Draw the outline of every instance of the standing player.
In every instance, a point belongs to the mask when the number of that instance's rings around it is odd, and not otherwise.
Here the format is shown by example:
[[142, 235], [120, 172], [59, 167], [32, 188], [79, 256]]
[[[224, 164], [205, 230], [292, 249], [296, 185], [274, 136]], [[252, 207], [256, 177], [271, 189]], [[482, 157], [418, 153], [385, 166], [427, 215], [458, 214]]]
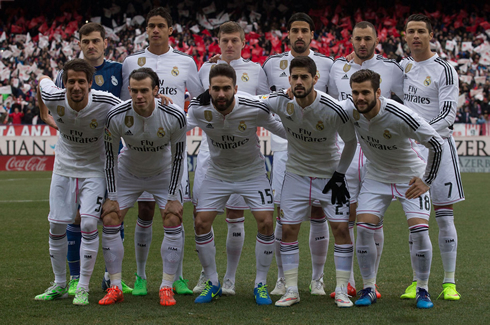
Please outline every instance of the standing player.
[[[356, 250], [364, 286], [360, 293], [360, 298], [354, 303], [358, 306], [368, 306], [376, 302], [375, 286], [377, 253], [374, 236], [376, 226], [383, 218], [385, 212], [394, 197], [402, 204], [413, 241], [411, 256], [417, 275], [417, 308], [433, 308], [428, 291], [428, 284], [432, 254], [432, 247], [429, 236], [430, 197], [427, 193], [436, 176], [441, 162], [442, 139], [432, 127], [414, 112], [401, 104], [381, 96], [380, 75], [371, 70], [363, 69], [351, 75], [352, 98], [344, 102], [351, 121], [355, 129], [362, 148], [369, 162], [366, 167], [366, 173], [358, 199], [359, 205], [357, 209], [357, 236]], [[427, 147], [429, 152], [426, 163], [415, 145], [415, 140]]]
[[[343, 108], [330, 96], [313, 88], [318, 79], [316, 63], [309, 57], [301, 56], [293, 59], [289, 67], [289, 83], [295, 99], [291, 100], [282, 90], [265, 97], [265, 102], [280, 118], [287, 132], [288, 146], [288, 156], [281, 198], [282, 239], [280, 245], [280, 251], [285, 278], [286, 292], [274, 305], [283, 307], [290, 306], [300, 301], [298, 286], [299, 253], [298, 236], [302, 220], [309, 215], [312, 201], [318, 200], [330, 224], [335, 240], [335, 250], [334, 255], [337, 279], [335, 301], [338, 307], [349, 307], [353, 305], [347, 294], [347, 287], [353, 255], [353, 245], [349, 235], [348, 227], [349, 211], [348, 192], [346, 188], [344, 175], [351, 161], [356, 149], [355, 133]], [[336, 132], [338, 132], [346, 144], [340, 158], [336, 146]], [[321, 194], [326, 193], [332, 188], [332, 193], [328, 196]]]
[[[151, 9], [147, 16], [147, 26], [146, 31], [149, 38], [149, 47], [142, 51], [127, 57], [123, 63], [123, 85], [121, 96], [123, 100], [129, 99], [130, 95], [128, 90], [129, 76], [132, 71], [141, 67], [147, 67], [156, 72], [160, 80], [159, 93], [171, 98], [177, 106], [184, 107], [184, 102], [186, 87], [192, 97], [199, 96], [204, 90], [200, 82], [196, 64], [191, 57], [169, 46], [169, 37], [172, 33], [172, 19], [169, 12], [161, 7]], [[144, 211], [140, 207], [135, 232], [135, 249], [137, 265], [137, 270], [134, 295], [147, 295], [146, 268], [146, 263], [152, 238], [152, 226], [155, 204], [151, 195], [145, 192], [140, 200], [150, 201], [145, 204]], [[182, 261], [175, 279], [174, 288], [177, 294], [192, 294], [192, 290], [188, 289], [186, 280], [182, 279]], [[187, 172], [187, 164], [184, 164], [184, 181], [183, 189], [187, 198], [189, 195], [189, 186]], [[184, 234], [181, 240], [185, 240]]]
[[[442, 167], [430, 190], [430, 194], [434, 207], [437, 222], [439, 229], [439, 246], [444, 269], [443, 292], [445, 300], [459, 300], [461, 295], [456, 291], [455, 274], [458, 237], [454, 223], [453, 204], [465, 200], [460, 173], [458, 156], [454, 140], [452, 136], [452, 127], [455, 120], [457, 103], [459, 92], [458, 76], [454, 68], [444, 60], [430, 50], [430, 40], [434, 37], [430, 21], [426, 16], [419, 14], [409, 16], [405, 29], [405, 39], [411, 51], [411, 56], [401, 62], [405, 72], [404, 89], [404, 104], [416, 112], [434, 128], [444, 140]], [[416, 278], [414, 273], [413, 283], [406, 290], [401, 298], [415, 298], [415, 288]], [[409, 242], [411, 248], [413, 245], [413, 238], [410, 234]], [[413, 261], [411, 266], [415, 267]]]
[[[238, 90], [253, 95], [264, 94], [269, 93], [269, 89], [266, 76], [260, 65], [249, 60], [246, 60], [241, 57], [241, 52], [245, 44], [245, 38], [243, 28], [235, 22], [230, 21], [221, 25], [218, 34], [221, 53], [221, 57], [217, 64], [226, 63], [233, 67], [238, 77], [237, 82]], [[228, 232], [226, 244], [227, 256], [227, 269], [223, 281], [222, 291], [224, 295], [235, 295], [235, 276], [244, 242], [245, 233], [244, 224], [244, 216], [243, 209], [249, 209], [241, 196], [234, 194], [230, 198], [226, 205], [226, 220], [228, 227]], [[194, 205], [197, 205], [200, 186], [205, 175], [209, 164], [209, 148], [205, 133], [204, 133], [199, 150], [197, 168], [194, 178], [193, 195], [193, 199]], [[199, 72], [199, 77], [205, 89], [209, 88], [209, 73], [216, 63], [205, 62]], [[194, 293], [201, 293], [205, 286], [207, 280], [204, 276], [203, 270], [198, 283], [194, 289]]]
[[[182, 193], [180, 189], [186, 144], [186, 120], [184, 111], [176, 105], [160, 105], [155, 97], [158, 92], [159, 77], [149, 68], [141, 68], [130, 73], [129, 86], [132, 99], [117, 106], [109, 112], [106, 129], [106, 176], [109, 200], [117, 201], [123, 218], [141, 194], [146, 191], [154, 196], [160, 208], [165, 234], [161, 248], [161, 253], [163, 264], [163, 277], [159, 293], [161, 305], [168, 306], [176, 304], [173, 294], [172, 285], [180, 263], [183, 249], [182, 214]], [[117, 154], [120, 138], [123, 138], [126, 145], [119, 158]]]
[[[115, 97], [120, 97], [122, 84], [122, 64], [120, 63], [105, 59], [105, 50], [107, 47], [107, 41], [104, 27], [100, 24], [91, 22], [84, 25], [79, 29], [80, 38], [79, 45], [83, 54], [84, 60], [94, 67], [95, 71], [92, 84], [92, 89], [111, 92]], [[74, 295], [76, 290], [80, 273], [80, 244], [81, 240], [80, 221], [80, 216], [78, 213], [74, 224], [67, 225], [67, 233], [68, 249], [67, 257], [71, 278], [69, 292], [70, 295]], [[106, 269], [102, 283], [102, 290], [106, 290], [111, 287], [110, 283], [109, 274]], [[60, 88], [64, 88], [64, 84], [62, 78], [63, 70], [61, 70], [56, 79], [55, 84]], [[123, 293], [131, 293], [132, 289], [122, 281]], [[124, 225], [122, 222], [120, 234], [124, 241]]]
[[[351, 95], [350, 78], [355, 72], [361, 69], [371, 69], [381, 75], [380, 86], [382, 96], [386, 98], [391, 98], [391, 91], [401, 98], [403, 97], [403, 70], [395, 61], [383, 58], [381, 55], [375, 55], [375, 49], [378, 43], [377, 33], [375, 27], [370, 23], [366, 21], [362, 21], [355, 25], [352, 32], [351, 42], [354, 48], [353, 59], [349, 61], [344, 58], [340, 58], [336, 59], [330, 70], [328, 90], [330, 95], [341, 100], [345, 100]], [[360, 185], [364, 172], [364, 167], [366, 160], [358, 142], [356, 153], [346, 175], [346, 179], [349, 185], [350, 201], [349, 234], [354, 243], [354, 228], [356, 213], [357, 197], [360, 189]], [[381, 221], [375, 231], [375, 236], [377, 252], [376, 271], [376, 275], [378, 269], [384, 243], [383, 225]], [[356, 295], [353, 267], [352, 265], [348, 288], [349, 295], [354, 296]], [[377, 298], [382, 297], [376, 289]], [[330, 297], [334, 298], [336, 292], [332, 292]]]
[[[41, 294], [35, 297], [36, 300], [49, 300], [68, 297], [66, 282], [66, 257], [68, 248], [66, 234], [67, 224], [73, 223], [80, 205], [82, 239], [80, 248], [81, 262], [80, 277], [73, 303], [77, 305], [88, 305], [89, 283], [99, 248], [99, 241], [97, 225], [102, 210], [113, 211], [104, 204], [105, 186], [103, 168], [103, 129], [109, 109], [120, 103], [119, 99], [108, 93], [90, 89], [93, 79], [94, 69], [86, 60], [76, 59], [66, 63], [63, 75], [63, 81], [67, 89], [58, 89], [48, 77], [41, 77], [39, 91], [60, 131], [60, 137], [56, 147], [56, 155], [50, 191], [50, 212], [48, 218], [50, 225], [49, 247], [53, 270], [55, 275], [54, 285]], [[122, 299], [121, 273], [122, 265], [105, 253], [110, 250], [113, 256], [120, 256], [123, 250], [122, 241], [119, 233], [121, 224], [117, 213], [109, 213], [103, 219], [104, 225], [102, 243], [107, 267], [113, 282], [113, 288]]]
[[188, 117], [190, 127], [199, 126], [207, 135], [210, 146], [210, 158], [209, 167], [201, 186], [207, 190], [200, 193], [196, 208], [197, 214], [195, 219], [196, 247], [207, 281], [205, 288], [195, 302], [200, 303], [208, 303], [217, 295], [221, 295], [222, 291], [217, 272], [215, 258], [216, 252], [212, 224], [218, 212], [223, 210], [227, 201], [232, 194], [237, 194], [242, 196], [256, 218], [258, 229], [255, 252], [257, 269], [254, 292], [257, 305], [267, 305], [272, 303], [266, 286], [267, 274], [274, 254], [273, 213], [273, 200], [269, 182], [265, 171], [264, 158], [260, 151], [257, 135], [257, 127], [262, 126], [281, 136], [285, 136], [284, 130], [281, 124], [273, 118], [266, 106], [248, 96], [237, 95], [236, 75], [234, 69], [229, 64], [218, 64], [209, 72], [209, 97], [206, 92], [192, 101], [189, 107]]
[[[315, 89], [326, 92], [329, 78], [329, 72], [333, 62], [331, 58], [310, 50], [310, 44], [314, 34], [314, 22], [306, 13], [295, 13], [289, 19], [287, 27], [291, 51], [269, 57], [263, 65], [271, 90], [288, 89], [290, 85], [288, 81], [290, 61], [299, 56], [308, 56], [315, 61], [317, 68], [316, 74], [318, 78]], [[316, 204], [311, 208], [310, 232], [309, 241], [312, 263], [312, 279], [310, 287], [311, 293], [315, 295], [325, 295], [323, 279], [323, 271], [326, 260], [329, 238], [328, 224], [321, 208]], [[280, 213], [281, 191], [286, 168], [287, 152], [287, 142], [271, 135], [271, 147], [273, 154], [272, 187], [274, 195], [274, 202], [277, 206], [278, 213], [275, 231], [276, 243], [276, 260], [278, 267], [278, 277], [275, 288], [270, 294], [277, 295], [285, 295], [286, 289], [280, 251], [280, 244], [282, 236], [282, 226]]]

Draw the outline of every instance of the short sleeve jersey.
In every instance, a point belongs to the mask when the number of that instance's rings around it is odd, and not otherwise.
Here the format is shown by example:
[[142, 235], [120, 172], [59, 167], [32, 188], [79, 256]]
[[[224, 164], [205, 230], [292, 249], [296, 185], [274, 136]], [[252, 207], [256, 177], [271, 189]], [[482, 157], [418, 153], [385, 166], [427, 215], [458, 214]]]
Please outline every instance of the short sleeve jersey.
[[[284, 53], [271, 56], [263, 63], [263, 68], [267, 76], [268, 83], [272, 90], [288, 89], [290, 87], [289, 80], [289, 74], [290, 76], [289, 67], [290, 63], [294, 57], [290, 51]], [[310, 50], [308, 57], [314, 60], [317, 66], [317, 71], [318, 81], [315, 86], [315, 89], [323, 92], [327, 91], [330, 70], [333, 63], [333, 59], [322, 54]], [[271, 149], [274, 151], [282, 151], [287, 150], [287, 141], [273, 135], [271, 137]]]
[[[95, 73], [93, 78], [92, 89], [110, 92], [112, 94], [117, 97], [120, 97], [122, 85], [123, 85], [122, 74], [122, 63], [116, 62], [109, 60], [104, 60], [103, 64], [99, 66], [95, 67]], [[58, 75], [55, 81], [56, 86], [60, 88], [64, 88], [62, 77], [63, 69], [58, 74]]]
[[[408, 184], [413, 177], [422, 178], [429, 186], [436, 176], [440, 165], [443, 140], [419, 115], [403, 105], [380, 96], [381, 105], [379, 113], [372, 120], [367, 119], [355, 109], [352, 99], [340, 102], [345, 108], [354, 127], [363, 152], [368, 160], [366, 166], [366, 178], [375, 180], [384, 183], [401, 183]], [[427, 163], [423, 156], [418, 150], [418, 146], [414, 140], [429, 148], [430, 154]]]
[[394, 92], [398, 97], [403, 98], [403, 71], [401, 67], [396, 61], [384, 58], [380, 55], [375, 55], [371, 59], [364, 61], [361, 66], [353, 61], [355, 60], [348, 61], [344, 58], [340, 58], [336, 59], [331, 68], [329, 77], [328, 92], [331, 96], [340, 100], [346, 100], [349, 94], [351, 96], [350, 77], [356, 72], [362, 69], [369, 69], [380, 74], [380, 83], [381, 95], [387, 98], [391, 98], [391, 92]]
[[88, 94], [88, 102], [87, 106], [78, 112], [71, 108], [66, 97], [66, 89], [61, 89], [55, 86], [51, 80], [47, 79], [43, 79], [40, 84], [42, 98], [54, 119], [58, 127], [60, 134], [58, 141], [55, 148], [55, 162], [53, 172], [56, 174], [68, 177], [86, 178], [93, 177], [104, 177], [104, 145], [103, 140], [104, 128], [107, 118], [107, 114], [112, 107], [118, 105], [121, 101], [116, 97], [109, 93], [92, 89]]
[[448, 63], [436, 54], [424, 61], [417, 62], [410, 57], [402, 60], [401, 64], [404, 70], [404, 93], [403, 100], [405, 105], [415, 111], [426, 121], [444, 138], [449, 137], [452, 133], [451, 127], [454, 123], [456, 115], [457, 104], [459, 93], [459, 81], [458, 76], [454, 68]]
[[280, 117], [286, 131], [288, 147], [288, 159], [286, 163], [286, 170], [301, 176], [325, 178], [330, 178], [335, 171], [340, 160], [340, 156], [336, 144], [336, 135], [337, 131], [345, 142], [355, 139], [355, 132], [347, 114], [335, 99], [325, 93], [318, 91], [314, 102], [309, 106], [302, 108], [295, 99], [291, 100], [283, 91], [279, 91], [263, 97], [263, 101], [271, 110]]
[[[149, 117], [142, 117], [133, 109], [131, 100], [126, 101], [111, 110], [108, 115], [107, 124], [104, 137], [106, 144], [106, 175], [109, 198], [113, 199], [117, 198], [116, 182], [118, 161], [120, 166], [136, 177], [149, 177], [157, 175], [171, 168], [171, 176], [169, 192], [170, 199], [176, 199], [176, 191], [182, 177], [183, 168], [187, 125], [184, 111], [175, 105], [162, 105], [159, 100], [155, 99], [155, 109]], [[126, 147], [117, 157], [120, 138], [124, 139]]]
[[144, 67], [150, 68], [157, 73], [160, 80], [159, 93], [171, 98], [176, 105], [180, 107], [184, 107], [184, 102], [186, 87], [192, 97], [196, 97], [204, 91], [200, 82], [198, 74], [197, 66], [192, 57], [170, 47], [166, 53], [160, 55], [156, 55], [150, 52], [148, 48], [129, 56], [124, 60], [122, 72], [123, 78], [123, 85], [121, 95], [121, 99], [126, 100], [130, 98], [128, 87], [129, 85], [129, 76], [132, 71]]

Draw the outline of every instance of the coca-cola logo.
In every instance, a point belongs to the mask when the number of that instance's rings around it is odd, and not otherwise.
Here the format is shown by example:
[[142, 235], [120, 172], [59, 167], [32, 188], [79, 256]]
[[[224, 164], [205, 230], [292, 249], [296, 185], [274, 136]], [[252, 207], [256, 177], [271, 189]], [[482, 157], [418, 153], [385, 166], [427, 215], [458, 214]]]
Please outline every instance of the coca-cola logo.
[[47, 170], [46, 167], [46, 163], [48, 159], [47, 157], [38, 157], [24, 158], [20, 156], [13, 156], [7, 161], [6, 166], [6, 171], [43, 171]]

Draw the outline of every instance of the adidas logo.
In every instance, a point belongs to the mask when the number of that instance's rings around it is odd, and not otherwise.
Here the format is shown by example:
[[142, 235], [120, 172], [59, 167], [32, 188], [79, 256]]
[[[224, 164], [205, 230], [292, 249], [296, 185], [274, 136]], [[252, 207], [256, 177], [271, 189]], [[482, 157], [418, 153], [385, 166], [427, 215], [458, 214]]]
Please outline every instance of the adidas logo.
[[65, 122], [61, 119], [63, 118], [58, 118], [60, 119], [55, 120], [60, 123], [64, 123]]
[[131, 131], [129, 130], [125, 132], [125, 135], [132, 136], [133, 135]]
[[206, 127], [206, 128], [213, 129], [214, 129], [214, 128], [210, 122]]
[[278, 77], [287, 77], [287, 74], [285, 72], [281, 72], [283, 73]]
[[349, 79], [349, 78], [346, 73], [341, 79]]
[[408, 77], [405, 73], [404, 78], [404, 79], [408, 79]]

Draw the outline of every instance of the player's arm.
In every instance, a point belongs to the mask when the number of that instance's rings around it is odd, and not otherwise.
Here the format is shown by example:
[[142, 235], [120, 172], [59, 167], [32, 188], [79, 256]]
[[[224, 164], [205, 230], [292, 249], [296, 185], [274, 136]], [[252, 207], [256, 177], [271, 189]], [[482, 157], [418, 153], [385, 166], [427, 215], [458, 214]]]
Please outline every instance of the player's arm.
[[438, 96], [439, 100], [439, 114], [433, 119], [429, 123], [437, 132], [445, 137], [450, 136], [447, 134], [447, 128], [453, 125], [455, 121], [457, 109], [457, 103], [459, 94], [458, 83], [458, 76], [452, 67], [447, 69], [446, 69], [440, 79]]
[[392, 92], [402, 100], [403, 100], [404, 96], [403, 83], [404, 85], [404, 79], [403, 68], [397, 63], [395, 62], [391, 65], [393, 65], [392, 70], [393, 81], [391, 85], [391, 92]]
[[182, 195], [181, 184], [184, 166], [183, 167], [186, 147], [186, 142], [187, 122], [184, 113], [181, 113], [177, 119], [176, 124], [170, 140], [171, 144], [172, 165], [171, 171], [171, 175], [168, 193], [168, 200], [164, 212], [166, 214], [170, 213], [182, 218], [183, 212], [181, 201], [183, 201]]
[[282, 123], [279, 119], [275, 118], [273, 114], [271, 114], [269, 109], [267, 105], [263, 104], [259, 110], [258, 108], [257, 121], [257, 125], [263, 127], [268, 130], [272, 133], [286, 140], [286, 132]]
[[193, 129], [198, 126], [198, 123], [196, 118], [195, 115], [196, 110], [199, 104], [199, 97], [191, 100], [190, 104], [188, 108], [187, 119], [187, 131], [189, 131]]
[[339, 98], [339, 94], [335, 79], [333, 75], [330, 75], [333, 71], [335, 64], [334, 62], [334, 65], [332, 65], [330, 73], [329, 72], [330, 78], [329, 76], [328, 87], [328, 94], [334, 98], [337, 99]]
[[198, 73], [197, 66], [194, 61], [195, 60], [192, 60], [192, 64], [190, 66], [190, 70], [188, 75], [188, 79], [186, 81], [186, 87], [191, 96], [191, 98], [194, 97], [198, 96], [204, 92], [204, 88], [203, 87]]
[[270, 92], [270, 88], [268, 83], [267, 76], [264, 71], [263, 68], [260, 68], [259, 73], [258, 87], [256, 91], [257, 96], [258, 95], [263, 94], [269, 94]]
[[122, 68], [122, 85], [120, 97], [123, 101], [130, 99], [129, 86], [129, 76], [131, 71], [130, 64], [130, 63], [127, 58], [126, 58], [123, 63]]
[[36, 95], [40, 112], [40, 118], [48, 125], [52, 127], [57, 130], [59, 130], [55, 122], [53, 117], [49, 114], [49, 110], [44, 101], [47, 97], [50, 91], [56, 87], [49, 76], [42, 75], [39, 79], [37, 90], [37, 95]]

